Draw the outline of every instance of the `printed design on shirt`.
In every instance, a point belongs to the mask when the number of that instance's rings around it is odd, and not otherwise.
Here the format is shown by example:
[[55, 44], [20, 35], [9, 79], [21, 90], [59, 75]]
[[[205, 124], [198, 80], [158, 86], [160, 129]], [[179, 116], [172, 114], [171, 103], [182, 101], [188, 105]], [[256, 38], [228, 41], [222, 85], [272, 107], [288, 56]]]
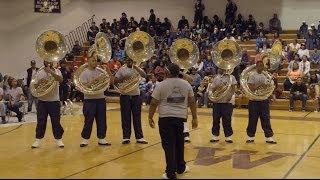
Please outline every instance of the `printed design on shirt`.
[[172, 93], [167, 97], [167, 103], [184, 103], [185, 99], [185, 97], [182, 92], [182, 89], [179, 87], [175, 86], [173, 89]]

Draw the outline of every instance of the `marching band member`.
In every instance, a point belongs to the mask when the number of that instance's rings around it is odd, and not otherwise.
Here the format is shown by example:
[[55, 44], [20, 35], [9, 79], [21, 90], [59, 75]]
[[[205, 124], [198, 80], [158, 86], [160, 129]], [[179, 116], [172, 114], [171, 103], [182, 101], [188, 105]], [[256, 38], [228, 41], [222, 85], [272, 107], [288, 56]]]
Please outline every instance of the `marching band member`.
[[[247, 128], [247, 143], [253, 143], [254, 141], [257, 126], [258, 118], [260, 117], [262, 129], [263, 129], [266, 139], [266, 143], [275, 144], [276, 144], [276, 142], [273, 138], [274, 133], [271, 127], [270, 118], [269, 99], [267, 98], [263, 100], [250, 99], [249, 102], [248, 106], [249, 114], [249, 120]], [[259, 88], [266, 88], [270, 85], [267, 83], [267, 79], [266, 76], [261, 73], [264, 69], [264, 65], [262, 61], [257, 61], [256, 64], [256, 72], [249, 76], [248, 79], [248, 85], [251, 90], [254, 91]]]
[[[106, 146], [110, 146], [112, 144], [105, 140], [107, 127], [106, 118], [106, 104], [104, 92], [99, 94], [93, 95], [84, 94], [83, 108], [83, 112], [85, 119], [84, 125], [83, 129], [81, 133], [82, 141], [79, 147], [83, 147], [87, 146], [91, 135], [94, 119], [96, 120], [96, 124], [98, 141], [98, 145]], [[94, 50], [88, 57], [88, 68], [82, 72], [79, 78], [84, 84], [92, 82], [100, 76], [100, 72], [96, 68], [98, 65], [97, 54]], [[107, 72], [110, 74], [112, 72]]]
[[[136, 142], [142, 144], [147, 144], [148, 142], [143, 138], [143, 134], [141, 122], [141, 118], [142, 98], [140, 92], [139, 85], [133, 90], [125, 94], [121, 94], [120, 97], [121, 119], [123, 134], [123, 139], [122, 144], [130, 144], [131, 128], [132, 119], [135, 133]], [[126, 65], [120, 68], [115, 75], [114, 84], [120, 83], [129, 78], [137, 71], [142, 77], [146, 78], [146, 73], [142, 69], [135, 65], [132, 59], [127, 56], [125, 61]]]
[[167, 164], [165, 173], [163, 174], [163, 178], [168, 178], [172, 179], [176, 178], [176, 173], [181, 174], [190, 171], [184, 160], [184, 138], [183, 131], [184, 127], [183, 122], [187, 121], [187, 108], [189, 103], [192, 114], [192, 127], [197, 129], [198, 123], [197, 119], [196, 106], [193, 90], [190, 84], [186, 81], [179, 78], [179, 66], [175, 64], [170, 64], [168, 67], [169, 73], [168, 77], [157, 85], [152, 95], [152, 98], [149, 110], [149, 123], [150, 127], [154, 128], [155, 126], [153, 118], [155, 111], [159, 105], [159, 130], [161, 138], [162, 146], [165, 152], [166, 164]]
[[[40, 144], [40, 140], [44, 137], [46, 129], [47, 120], [48, 114], [50, 117], [52, 126], [53, 134], [57, 144], [61, 148], [65, 147], [62, 141], [62, 136], [64, 132], [63, 128], [60, 123], [60, 109], [59, 86], [58, 82], [56, 86], [52, 92], [42, 97], [38, 97], [37, 114], [36, 141], [32, 144], [32, 148], [38, 148]], [[44, 70], [38, 72], [35, 76], [36, 86], [41, 79], [51, 76], [57, 81], [62, 82], [63, 79], [60, 70], [53, 67], [53, 63], [51, 62], [44, 61], [44, 66], [45, 66]]]
[[[220, 119], [222, 119], [222, 123], [225, 137], [226, 137], [225, 142], [229, 143], [233, 143], [232, 136], [233, 132], [231, 123], [233, 110], [232, 98], [235, 92], [237, 84], [237, 82], [234, 76], [230, 74], [232, 80], [231, 83], [231, 92], [229, 93], [224, 97], [215, 102], [213, 102], [213, 121], [212, 132], [213, 138], [209, 141], [212, 142], [217, 142], [219, 141]], [[218, 70], [218, 74], [212, 81], [212, 87], [211, 91], [215, 91], [220, 88], [229, 81], [229, 77], [224, 69], [219, 68]]]

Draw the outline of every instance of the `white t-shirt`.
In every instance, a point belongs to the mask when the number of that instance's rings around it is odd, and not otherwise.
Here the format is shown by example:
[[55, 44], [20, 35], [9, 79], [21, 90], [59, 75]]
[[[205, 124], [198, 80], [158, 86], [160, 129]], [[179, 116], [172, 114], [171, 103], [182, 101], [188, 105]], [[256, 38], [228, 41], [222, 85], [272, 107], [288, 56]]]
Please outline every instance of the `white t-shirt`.
[[[100, 76], [101, 73], [102, 72], [96, 69], [92, 70], [87, 69], [83, 71], [80, 76], [80, 80], [82, 83], [86, 83], [91, 81]], [[105, 98], [104, 92], [101, 93], [96, 95], [92, 95], [84, 94], [84, 99], [98, 99]]]
[[[131, 68], [124, 66], [120, 68], [115, 75], [115, 77], [120, 79], [123, 78], [131, 77], [133, 74], [134, 76], [134, 74], [136, 70], [133, 68]], [[127, 95], [132, 96], [140, 95], [140, 91], [139, 86], [136, 86], [138, 87], [133, 90], [125, 94], [121, 94], [123, 95]]]
[[299, 69], [302, 73], [303, 72], [304, 75], [309, 74], [310, 68], [310, 62], [309, 61], [303, 62], [305, 61], [301, 61], [299, 64]]
[[14, 102], [17, 102], [21, 100], [19, 99], [18, 98], [19, 95], [23, 95], [23, 91], [21, 87], [17, 87], [13, 89], [9, 89], [7, 92], [7, 94], [8, 94], [12, 97]]
[[167, 117], [175, 117], [182, 118], [186, 119], [188, 114], [187, 115], [188, 97], [193, 97], [194, 95], [193, 90], [190, 84], [186, 81], [182, 79], [178, 78], [168, 78], [157, 84], [153, 92], [152, 97], [159, 101], [159, 116], [160, 118]]
[[[57, 84], [53, 91], [45, 96], [37, 98], [40, 100], [43, 101], [52, 101], [50, 102], [56, 101], [60, 101], [59, 92], [59, 83], [57, 83]], [[36, 84], [40, 79], [45, 78], [52, 76], [51, 74], [47, 73], [43, 70], [39, 71], [35, 76], [35, 78]], [[55, 73], [60, 76], [62, 77], [61, 71], [59, 69], [55, 69]]]
[[309, 59], [310, 57], [309, 50], [307, 49], [301, 50], [303, 49], [299, 49], [297, 53], [301, 59], [302, 57], [302, 56], [306, 55]]
[[[256, 85], [259, 85], [266, 84], [268, 80], [266, 76], [263, 74], [262, 73], [260, 74], [257, 72], [255, 72], [251, 74], [248, 78], [248, 83]], [[261, 100], [250, 99], [250, 100], [261, 101]]]
[[[218, 75], [212, 80], [212, 84], [213, 88], [215, 88], [223, 84], [227, 84], [229, 81], [229, 76], [225, 75]], [[214, 103], [232, 103], [232, 97], [234, 94], [234, 89], [233, 92], [229, 93], [224, 97], [218, 101]], [[237, 82], [234, 76], [232, 74], [231, 77], [231, 84], [232, 86], [237, 84]]]

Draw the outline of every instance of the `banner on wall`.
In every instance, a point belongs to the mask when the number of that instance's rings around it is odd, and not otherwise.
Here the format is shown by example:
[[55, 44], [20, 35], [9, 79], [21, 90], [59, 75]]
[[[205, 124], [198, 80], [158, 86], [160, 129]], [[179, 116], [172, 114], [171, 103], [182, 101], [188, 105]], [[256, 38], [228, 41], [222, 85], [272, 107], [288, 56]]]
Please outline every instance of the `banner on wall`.
[[40, 13], [61, 13], [61, 5], [60, 0], [35, 0], [34, 9], [35, 12]]

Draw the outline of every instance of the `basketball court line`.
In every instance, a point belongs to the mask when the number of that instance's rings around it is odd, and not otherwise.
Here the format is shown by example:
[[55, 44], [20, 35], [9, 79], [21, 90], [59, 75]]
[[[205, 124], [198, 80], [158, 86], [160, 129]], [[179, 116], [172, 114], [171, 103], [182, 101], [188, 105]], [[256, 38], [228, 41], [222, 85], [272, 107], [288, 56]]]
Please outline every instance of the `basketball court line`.
[[0, 136], [6, 134], [7, 134], [16, 130], [20, 128], [23, 124], [21, 124], [16, 127], [8, 131], [1, 133]]
[[287, 178], [295, 168], [301, 161], [306, 155], [318, 139], [319, 139], [320, 135], [320, 133], [309, 146], [308, 148], [300, 157], [293, 165], [285, 175], [282, 179], [287, 179]]

